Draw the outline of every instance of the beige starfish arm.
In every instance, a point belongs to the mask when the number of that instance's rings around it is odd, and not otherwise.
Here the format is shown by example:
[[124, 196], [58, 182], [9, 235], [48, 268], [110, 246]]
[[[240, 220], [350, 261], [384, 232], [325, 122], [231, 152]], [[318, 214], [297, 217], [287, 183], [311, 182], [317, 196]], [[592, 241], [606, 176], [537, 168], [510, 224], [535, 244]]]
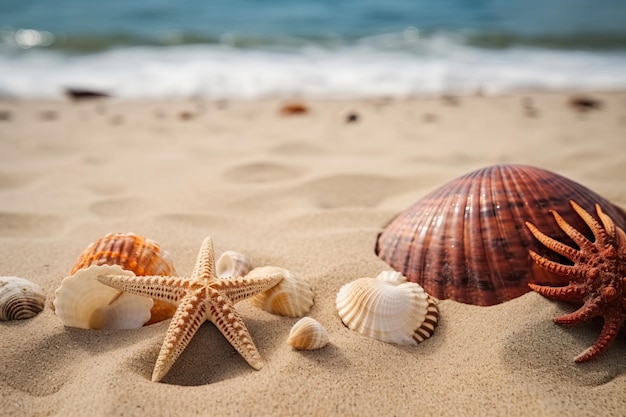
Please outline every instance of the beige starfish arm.
[[564, 265], [550, 260], [541, 256], [535, 252], [529, 249], [529, 254], [533, 261], [541, 267], [546, 270], [553, 273], [580, 281], [584, 278], [584, 272], [575, 267], [576, 266]]
[[192, 280], [202, 280], [207, 282], [215, 277], [215, 268], [214, 249], [212, 239], [208, 235], [204, 240], [199, 251], [192, 275], [191, 274]]
[[[589, 250], [593, 248], [593, 243], [585, 236], [579, 231], [562, 218], [560, 214], [555, 211], [551, 211], [555, 220], [560, 228], [583, 250]], [[579, 207], [581, 211], [595, 221], [589, 214]], [[577, 204], [572, 201], [570, 201], [570, 204]], [[588, 221], [584, 217], [583, 220]]]
[[178, 277], [158, 276], [135, 276], [113, 275], [101, 275], [96, 278], [102, 283], [125, 292], [164, 301], [176, 305], [185, 294], [185, 289], [188, 285], [187, 280]]
[[154, 382], [158, 382], [164, 377], [187, 346], [192, 338], [200, 327], [208, 318], [206, 300], [206, 294], [202, 288], [184, 296], [180, 302], [167, 330], [165, 338], [160, 350], [153, 372], [151, 380]]
[[555, 287], [543, 286], [535, 284], [529, 283], [529, 287], [533, 290], [546, 297], [555, 300], [568, 301], [579, 300], [585, 295], [585, 291], [584, 286], [580, 285], [576, 285], [570, 284], [566, 286], [560, 287]]
[[616, 337], [623, 322], [623, 317], [615, 316], [605, 316], [603, 327], [600, 335], [594, 344], [579, 355], [573, 360], [577, 363], [585, 362], [593, 359], [608, 349]]
[[220, 295], [215, 297], [212, 297], [213, 301], [208, 312], [209, 318], [215, 325], [229, 342], [248, 363], [252, 367], [259, 371], [263, 366], [263, 360], [258, 351], [242, 319], [230, 300], [224, 296]]
[[573, 261], [580, 259], [580, 253], [579, 251], [552, 238], [548, 236], [543, 233], [535, 226], [531, 222], [526, 222], [525, 224], [538, 241], [545, 246], [550, 249], [568, 258]]
[[283, 279], [283, 275], [280, 273], [273, 273], [262, 277], [248, 278], [244, 277], [233, 279], [220, 280], [213, 286], [217, 289], [222, 292], [235, 304], [258, 293], [268, 290], [278, 284]]

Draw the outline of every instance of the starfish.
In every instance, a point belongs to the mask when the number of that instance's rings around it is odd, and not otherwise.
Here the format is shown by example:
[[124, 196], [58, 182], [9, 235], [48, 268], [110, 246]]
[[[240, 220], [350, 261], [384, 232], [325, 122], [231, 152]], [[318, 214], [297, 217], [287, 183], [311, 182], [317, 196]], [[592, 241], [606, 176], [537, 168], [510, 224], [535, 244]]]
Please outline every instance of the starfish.
[[252, 367], [258, 370], [262, 368], [263, 361], [241, 317], [234, 307], [236, 303], [256, 294], [267, 290], [281, 281], [282, 274], [273, 274], [256, 278], [239, 277], [222, 279], [216, 276], [214, 265], [214, 250], [211, 238], [207, 237], [203, 242], [190, 278], [166, 276], [129, 276], [105, 275], [97, 277], [100, 282], [123, 291], [168, 302], [178, 306], [172, 318], [154, 368], [151, 380], [157, 383], [165, 376], [202, 324], [206, 321], [212, 322], [231, 344]]
[[574, 265], [566, 265], [546, 259], [530, 249], [529, 253], [534, 262], [546, 270], [568, 278], [570, 283], [563, 287], [552, 287], [529, 284], [531, 289], [550, 299], [569, 301], [581, 301], [585, 303], [576, 311], [554, 319], [557, 324], [571, 325], [590, 320], [595, 317], [602, 317], [604, 321], [600, 335], [594, 344], [574, 359], [578, 363], [592, 360], [608, 349], [626, 320], [626, 234], [622, 229], [616, 226], [611, 218], [603, 212], [600, 206], [596, 204], [596, 210], [602, 225], [589, 213], [574, 202], [570, 201], [572, 207], [590, 228], [594, 237], [594, 242], [590, 240], [568, 223], [556, 211], [552, 213], [558, 225], [573, 241], [580, 249], [575, 249], [545, 235], [529, 222], [525, 223], [534, 236], [546, 247], [572, 261]]

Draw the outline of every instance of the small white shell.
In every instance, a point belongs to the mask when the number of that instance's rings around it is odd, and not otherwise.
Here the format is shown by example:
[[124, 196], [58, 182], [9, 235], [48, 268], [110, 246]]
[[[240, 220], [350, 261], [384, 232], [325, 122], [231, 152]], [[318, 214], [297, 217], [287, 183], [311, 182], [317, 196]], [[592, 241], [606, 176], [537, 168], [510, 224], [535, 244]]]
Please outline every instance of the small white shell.
[[32, 318], [44, 309], [45, 301], [45, 295], [42, 288], [38, 285], [26, 279], [13, 276], [2, 276], [0, 279], [0, 320], [15, 320]]
[[312, 318], [308, 317], [304, 317], [294, 324], [290, 332], [287, 342], [289, 345], [298, 350], [313, 350], [321, 348], [325, 346], [329, 343], [329, 338], [327, 333], [323, 326], [319, 322]]
[[392, 270], [387, 270], [379, 273], [376, 279], [395, 285], [399, 285], [407, 282], [407, 278], [400, 273], [396, 271]]
[[399, 273], [391, 271], [384, 271], [376, 278], [361, 278], [343, 286], [339, 291], [336, 298], [336, 306], [339, 316], [347, 327], [363, 335], [385, 342], [406, 345], [416, 345], [431, 336], [437, 323], [438, 317], [438, 311], [435, 299], [426, 294], [422, 287], [417, 284], [409, 282]]
[[262, 276], [274, 273], [279, 273], [283, 275], [283, 279], [275, 286], [266, 291], [254, 296], [249, 299], [253, 305], [271, 313], [289, 317], [301, 317], [307, 314], [313, 305], [314, 301], [314, 296], [310, 285], [303, 279], [280, 267], [267, 266], [253, 269], [247, 276], [252, 277]]
[[55, 311], [65, 326], [87, 329], [128, 329], [139, 328], [150, 319], [153, 300], [149, 298], [126, 293], [103, 284], [95, 279], [100, 275], [123, 275], [134, 276], [134, 272], [125, 270], [117, 265], [93, 265], [88, 268], [78, 270], [74, 275], [64, 278], [59, 288], [55, 291], [56, 297], [54, 301]]
[[225, 251], [218, 259], [215, 265], [217, 276], [223, 278], [231, 278], [242, 277], [248, 274], [253, 269], [250, 260], [244, 255], [235, 251]]

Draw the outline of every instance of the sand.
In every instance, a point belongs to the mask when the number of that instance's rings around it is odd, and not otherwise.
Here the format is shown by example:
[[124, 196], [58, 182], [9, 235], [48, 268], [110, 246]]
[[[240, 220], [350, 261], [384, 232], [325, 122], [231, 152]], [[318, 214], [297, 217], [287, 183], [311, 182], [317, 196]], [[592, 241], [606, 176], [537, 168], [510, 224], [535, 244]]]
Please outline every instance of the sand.
[[[348, 282], [389, 268], [373, 254], [377, 235], [391, 218], [425, 194], [459, 175], [495, 163], [524, 163], [555, 171], [583, 184], [626, 209], [626, 93], [593, 93], [604, 104], [600, 110], [579, 112], [568, 106], [569, 93], [539, 93], [492, 97], [462, 97], [458, 100], [418, 98], [407, 100], [306, 101], [308, 114], [281, 116], [279, 100], [244, 102], [185, 100], [133, 102], [112, 99], [74, 103], [59, 101], [0, 101], [0, 275], [18, 275], [42, 285], [48, 296], [45, 310], [34, 319], [0, 323], [0, 415], [58, 416], [157, 415], [325, 416], [368, 415], [417, 416], [622, 416], [626, 414], [626, 340], [622, 335], [604, 356], [588, 364], [576, 365], [572, 358], [592, 344], [600, 332], [596, 323], [567, 329], [553, 324], [552, 317], [574, 310], [572, 306], [551, 301], [533, 293], [493, 307], [478, 307], [447, 300], [440, 301], [440, 322], [433, 337], [417, 347], [396, 346], [370, 339], [344, 328], [333, 306], [337, 289]], [[247, 253], [255, 265], [280, 265], [311, 281], [316, 297], [310, 316], [321, 322], [329, 332], [331, 344], [313, 352], [296, 352], [284, 342], [295, 319], [275, 316], [243, 302], [237, 305], [266, 364], [259, 372], [248, 366], [211, 323], [205, 323], [161, 384], [149, 381], [168, 321], [136, 330], [97, 331], [65, 328], [51, 309], [55, 291], [82, 250], [98, 237], [113, 231], [138, 233], [156, 240], [172, 254], [178, 272], [189, 275], [203, 237], [212, 235], [218, 253], [230, 249]], [[356, 122], [346, 123], [349, 113], [357, 114]]]

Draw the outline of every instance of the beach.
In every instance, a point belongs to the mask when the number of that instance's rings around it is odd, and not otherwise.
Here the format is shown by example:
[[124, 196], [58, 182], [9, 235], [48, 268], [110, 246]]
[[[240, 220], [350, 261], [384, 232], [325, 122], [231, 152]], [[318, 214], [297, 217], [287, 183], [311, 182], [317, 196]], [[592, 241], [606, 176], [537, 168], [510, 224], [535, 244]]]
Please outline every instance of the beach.
[[[391, 219], [421, 197], [456, 177], [485, 166], [507, 163], [526, 164], [553, 171], [584, 185], [626, 210], [626, 92], [586, 93], [600, 104], [595, 108], [572, 107], [573, 92], [520, 92], [495, 95], [388, 97], [340, 100], [298, 99], [307, 111], [298, 115], [280, 112], [287, 99], [210, 100], [199, 97], [168, 99], [27, 100], [6, 98], [0, 101], [0, 275], [16, 275], [42, 285], [47, 295], [45, 310], [32, 319], [1, 322], [0, 416], [160, 415], [270, 416], [423, 415], [456, 416], [620, 416], [626, 414], [626, 340], [623, 332], [605, 354], [590, 363], [575, 364], [573, 358], [596, 341], [601, 328], [596, 322], [570, 328], [556, 325], [551, 320], [577, 308], [533, 293], [488, 308], [444, 300], [439, 301], [440, 320], [433, 336], [416, 347], [392, 345], [362, 336], [344, 326], [335, 310], [335, 295], [343, 284], [390, 269], [374, 252], [377, 236]], [[314, 289], [315, 303], [309, 314], [327, 329], [331, 344], [317, 351], [296, 351], [285, 343], [291, 327], [298, 319], [269, 314], [243, 301], [236, 306], [266, 364], [259, 372], [250, 367], [210, 322], [204, 324], [161, 383], [149, 381], [169, 320], [136, 330], [86, 330], [64, 327], [52, 308], [55, 292], [86, 245], [110, 232], [133, 232], [155, 240], [172, 255], [177, 272], [189, 276], [204, 237], [212, 236], [217, 254], [232, 249], [248, 255], [254, 266], [279, 265], [306, 279]]]

